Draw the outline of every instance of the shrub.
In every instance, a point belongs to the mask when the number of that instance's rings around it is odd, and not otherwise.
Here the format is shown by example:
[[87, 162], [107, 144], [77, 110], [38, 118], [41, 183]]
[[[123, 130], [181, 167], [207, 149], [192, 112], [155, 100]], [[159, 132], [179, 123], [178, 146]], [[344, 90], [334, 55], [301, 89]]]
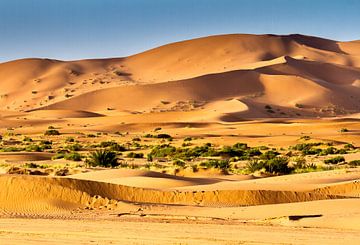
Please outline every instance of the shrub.
[[266, 152], [261, 154], [260, 157], [260, 159], [267, 160], [273, 159], [274, 158], [280, 154], [279, 152], [271, 150], [270, 150]]
[[253, 159], [249, 161], [248, 161], [245, 168], [247, 168], [245, 169], [252, 173], [260, 170], [264, 168], [264, 162], [262, 161], [257, 160], [259, 159]]
[[186, 163], [185, 161], [178, 159], [177, 159], [172, 163], [175, 165], [181, 167], [185, 167]]
[[77, 143], [74, 144], [69, 145], [68, 144], [65, 148], [71, 151], [79, 151], [83, 149], [82, 145], [81, 145]]
[[144, 154], [142, 153], [129, 152], [127, 155], [128, 158], [143, 158]]
[[350, 167], [351, 166], [356, 166], [354, 167], [359, 166], [360, 166], [360, 160], [353, 160], [349, 162]]
[[208, 168], [216, 168], [224, 170], [226, 170], [230, 168], [230, 164], [228, 160], [224, 160], [210, 159], [210, 160], [200, 163], [200, 167], [201, 166]]
[[53, 156], [52, 159], [52, 160], [61, 159], [65, 157], [65, 153], [63, 152], [57, 152], [59, 153], [55, 153], [57, 154]]
[[25, 142], [32, 142], [33, 141], [32, 138], [31, 138], [27, 136], [25, 136], [23, 140]]
[[168, 134], [159, 134], [155, 137], [162, 139], [171, 139], [172, 137]]
[[324, 160], [324, 163], [327, 164], [337, 164], [341, 162], [345, 162], [345, 158], [342, 156], [338, 156], [336, 157]]
[[289, 162], [288, 158], [284, 157], [275, 157], [265, 162], [264, 166], [267, 172], [272, 173], [289, 174], [293, 169], [288, 166], [288, 162]]
[[76, 161], [80, 161], [82, 160], [82, 156], [79, 153], [75, 152], [70, 152], [72, 153], [68, 153], [64, 155], [64, 159], [67, 160]]
[[355, 146], [349, 143], [344, 145], [344, 149], [348, 150], [352, 150], [356, 149]]
[[174, 146], [166, 145], [168, 144], [164, 144], [162, 145], [158, 145], [153, 148], [150, 153], [151, 156], [156, 157], [165, 157], [173, 155], [176, 151], [176, 148]]
[[50, 130], [46, 130], [44, 134], [45, 135], [51, 135], [49, 136], [54, 135], [60, 135], [60, 132], [58, 130], [52, 129], [48, 129]]
[[119, 165], [117, 156], [115, 152], [107, 150], [98, 150], [94, 152], [91, 152], [89, 158], [88, 160], [87, 158], [87, 164], [94, 167], [98, 166], [107, 167], [115, 167]]
[[65, 141], [66, 143], [70, 143], [75, 142], [75, 139], [72, 137], [67, 137]]
[[350, 131], [346, 128], [341, 128], [340, 131], [340, 132], [344, 133], [342, 132], [348, 132]]
[[25, 151], [32, 152], [41, 152], [44, 150], [38, 145], [30, 145], [26, 147], [25, 150]]

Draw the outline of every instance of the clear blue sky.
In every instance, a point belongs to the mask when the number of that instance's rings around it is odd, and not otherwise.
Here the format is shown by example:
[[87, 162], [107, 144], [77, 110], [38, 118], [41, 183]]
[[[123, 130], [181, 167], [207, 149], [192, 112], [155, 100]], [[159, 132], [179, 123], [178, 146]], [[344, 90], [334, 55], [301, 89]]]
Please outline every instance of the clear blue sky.
[[298, 33], [319, 36], [337, 40], [349, 40], [360, 39], [360, 0], [0, 0], [0, 62], [27, 57], [45, 57], [69, 60], [76, 59], [106, 57], [119, 57], [136, 53], [171, 42], [203, 36], [227, 33], [250, 33], [261, 34], [265, 33], [280, 34]]

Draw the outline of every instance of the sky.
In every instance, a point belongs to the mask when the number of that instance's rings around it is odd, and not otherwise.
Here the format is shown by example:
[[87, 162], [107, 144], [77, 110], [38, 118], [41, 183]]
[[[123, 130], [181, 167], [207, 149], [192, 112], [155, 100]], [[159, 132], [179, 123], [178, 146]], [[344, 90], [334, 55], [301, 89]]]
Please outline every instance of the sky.
[[230, 33], [273, 34], [286, 34], [297, 33], [318, 36], [343, 41], [360, 39], [360, 0], [0, 0], [0, 62], [29, 57], [50, 58], [68, 60], [91, 58], [120, 57], [138, 53], [167, 43], [205, 36]]

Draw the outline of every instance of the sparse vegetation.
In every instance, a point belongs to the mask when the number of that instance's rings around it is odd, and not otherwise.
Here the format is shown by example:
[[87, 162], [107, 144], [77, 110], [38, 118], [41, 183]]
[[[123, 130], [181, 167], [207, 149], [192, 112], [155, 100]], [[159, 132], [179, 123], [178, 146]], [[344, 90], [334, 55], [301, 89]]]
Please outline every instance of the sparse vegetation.
[[89, 165], [95, 167], [99, 166], [102, 167], [115, 167], [119, 165], [117, 156], [115, 152], [107, 150], [98, 150], [94, 152], [91, 152], [89, 156], [89, 157], [86, 162]]
[[44, 135], [49, 136], [60, 135], [60, 132], [57, 130], [53, 129], [49, 129], [45, 131]]

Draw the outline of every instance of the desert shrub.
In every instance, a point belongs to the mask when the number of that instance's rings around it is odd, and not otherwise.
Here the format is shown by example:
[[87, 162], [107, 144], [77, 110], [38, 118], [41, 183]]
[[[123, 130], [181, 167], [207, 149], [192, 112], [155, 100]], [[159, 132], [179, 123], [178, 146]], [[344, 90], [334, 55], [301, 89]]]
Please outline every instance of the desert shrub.
[[23, 139], [24, 142], [33, 142], [32, 138], [31, 138], [27, 136], [26, 135]]
[[273, 159], [273, 158], [277, 157], [280, 153], [276, 151], [270, 150], [268, 151], [267, 151], [263, 153], [260, 155], [260, 159], [267, 160]]
[[307, 136], [301, 136], [300, 139], [305, 140], [310, 140], [311, 138], [312, 137], [305, 135]]
[[89, 138], [93, 138], [98, 137], [94, 134], [87, 134], [88, 139]]
[[136, 137], [132, 139], [132, 141], [139, 142], [142, 140], [138, 137]]
[[75, 142], [75, 139], [72, 137], [67, 137], [65, 141], [66, 143], [70, 143]]
[[246, 164], [245, 169], [250, 172], [252, 173], [260, 170], [264, 168], [265, 166], [264, 167], [264, 162], [257, 159], [253, 159], [249, 161]]
[[172, 155], [175, 154], [176, 150], [176, 148], [167, 144], [162, 144], [164, 145], [158, 145], [153, 148], [150, 153], [151, 156], [154, 157], [167, 157]]
[[177, 160], [174, 160], [173, 164], [180, 167], [185, 167], [186, 163], [186, 162], [180, 159], [175, 159]]
[[289, 148], [293, 150], [302, 151], [307, 150], [315, 146], [318, 146], [322, 144], [320, 143], [302, 143], [298, 144], [294, 145], [296, 146], [292, 146]]
[[306, 159], [303, 157], [299, 157], [295, 159], [294, 158], [294, 163], [293, 165], [295, 169], [301, 169], [305, 167], [306, 165]]
[[83, 149], [83, 146], [77, 143], [73, 144], [71, 144], [66, 146], [65, 149], [67, 149], [71, 151], [79, 151]]
[[344, 147], [345, 150], [353, 150], [357, 148], [353, 145], [349, 143], [347, 144], [345, 144]]
[[289, 161], [288, 158], [284, 157], [277, 157], [267, 160], [264, 162], [264, 166], [267, 172], [271, 173], [288, 174], [292, 172], [290, 171], [294, 170], [288, 166]]
[[25, 151], [30, 152], [41, 152], [44, 150], [38, 145], [28, 145], [25, 149]]
[[200, 163], [200, 166], [208, 168], [216, 168], [224, 170], [226, 170], [230, 168], [230, 164], [228, 160], [222, 160], [214, 159], [210, 159], [210, 160]]
[[241, 157], [245, 155], [245, 151], [241, 149], [237, 149], [229, 146], [224, 146], [218, 153], [220, 156], [225, 157]]
[[55, 154], [52, 158], [52, 160], [60, 159], [64, 158], [66, 153], [62, 152], [59, 152]]
[[340, 131], [340, 132], [344, 133], [342, 132], [348, 132], [350, 131], [346, 128], [341, 128]]
[[20, 147], [3, 147], [5, 148], [1, 148], [0, 151], [3, 152], [16, 152], [23, 151], [24, 149]]
[[143, 158], [144, 154], [142, 153], [129, 152], [127, 155], [128, 158]]
[[348, 163], [350, 166], [355, 166], [353, 167], [360, 166], [360, 160], [353, 160]]
[[121, 145], [117, 144], [119, 143], [113, 142], [114, 143], [110, 145], [109, 149], [112, 151], [117, 151], [122, 152], [127, 150], [125, 146]]
[[53, 129], [49, 129], [45, 131], [44, 135], [50, 136], [55, 135], [60, 135], [60, 132], [57, 130]]
[[324, 155], [335, 154], [337, 153], [337, 149], [334, 147], [329, 147], [325, 149], [320, 150], [322, 151], [318, 153], [320, 154], [318, 155]]
[[94, 167], [98, 166], [105, 167], [115, 167], [119, 165], [117, 156], [115, 152], [107, 150], [98, 150], [94, 152], [91, 152], [89, 157], [86, 162], [87, 162], [87, 164]]
[[70, 152], [72, 153], [68, 153], [64, 155], [64, 159], [67, 160], [76, 161], [80, 161], [82, 160], [82, 156], [79, 153], [75, 152]]
[[184, 137], [184, 141], [190, 141], [194, 140], [190, 137], [186, 137], [185, 139]]
[[324, 160], [324, 163], [327, 164], [337, 164], [343, 162], [345, 162], [345, 158], [342, 156], [338, 156], [328, 159]]
[[40, 168], [43, 166], [30, 162], [32, 163], [25, 163], [23, 166], [23, 167], [28, 168]]
[[158, 134], [156, 137], [160, 139], [171, 139], [172, 137], [168, 134], [163, 134], [165, 133], [161, 134]]

